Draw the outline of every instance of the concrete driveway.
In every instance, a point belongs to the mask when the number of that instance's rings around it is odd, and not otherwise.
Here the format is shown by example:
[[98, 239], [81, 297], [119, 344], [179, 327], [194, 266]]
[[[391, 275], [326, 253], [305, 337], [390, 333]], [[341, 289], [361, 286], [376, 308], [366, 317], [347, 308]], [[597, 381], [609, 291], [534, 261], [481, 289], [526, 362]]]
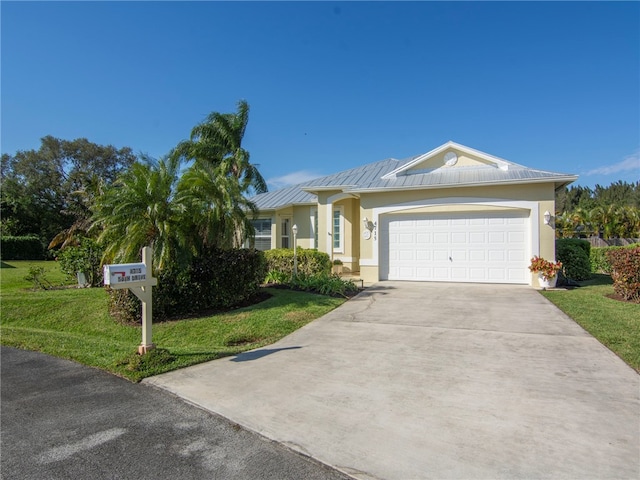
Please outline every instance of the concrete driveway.
[[384, 282], [370, 288], [341, 307], [269, 347], [151, 378], [145, 381], [171, 391], [186, 399], [360, 479], [518, 479], [522, 478], [585, 479], [640, 479], [640, 376], [529, 286]]

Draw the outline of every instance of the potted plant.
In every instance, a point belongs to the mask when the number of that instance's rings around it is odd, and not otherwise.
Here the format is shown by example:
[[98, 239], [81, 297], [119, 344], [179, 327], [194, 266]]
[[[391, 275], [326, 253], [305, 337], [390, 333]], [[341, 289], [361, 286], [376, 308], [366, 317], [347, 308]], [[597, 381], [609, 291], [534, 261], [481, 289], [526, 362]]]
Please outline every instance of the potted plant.
[[531, 264], [528, 268], [533, 273], [537, 273], [540, 286], [544, 289], [555, 287], [557, 280], [557, 273], [562, 267], [562, 263], [558, 261], [556, 262], [552, 262], [538, 256], [534, 256], [531, 260]]
[[333, 272], [336, 274], [341, 275], [343, 271], [343, 262], [339, 259], [335, 259], [333, 262]]

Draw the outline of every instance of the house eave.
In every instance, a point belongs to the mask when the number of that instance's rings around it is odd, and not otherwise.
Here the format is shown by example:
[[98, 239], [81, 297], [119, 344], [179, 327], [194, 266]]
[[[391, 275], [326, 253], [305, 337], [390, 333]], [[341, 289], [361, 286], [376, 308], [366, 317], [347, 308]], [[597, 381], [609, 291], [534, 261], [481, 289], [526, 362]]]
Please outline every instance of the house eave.
[[357, 185], [351, 185], [345, 185], [323, 186], [315, 186], [301, 187], [300, 189], [308, 193], [324, 192], [329, 191], [346, 191], [353, 187], [357, 187]]
[[259, 208], [258, 210], [260, 213], [265, 212], [272, 212], [270, 211], [276, 212], [276, 211], [284, 209], [293, 207], [308, 206], [313, 206], [317, 205], [317, 202], [302, 202], [300, 203], [291, 203], [265, 208]]
[[534, 179], [495, 181], [445, 184], [387, 187], [361, 188], [359, 189], [347, 190], [346, 193], [379, 193], [393, 191], [420, 190], [429, 190], [451, 188], [458, 188], [495, 186], [531, 184], [550, 183], [566, 185], [576, 180], [578, 176], [564, 176], [557, 177]]

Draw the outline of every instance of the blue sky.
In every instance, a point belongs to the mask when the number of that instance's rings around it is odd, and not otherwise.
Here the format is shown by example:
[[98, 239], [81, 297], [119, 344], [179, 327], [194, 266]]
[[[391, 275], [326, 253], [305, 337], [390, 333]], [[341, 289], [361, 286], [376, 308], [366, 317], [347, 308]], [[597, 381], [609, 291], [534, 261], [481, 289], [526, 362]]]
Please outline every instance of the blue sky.
[[450, 140], [529, 167], [581, 175], [577, 183], [588, 187], [620, 180], [636, 182], [640, 176], [640, 2], [190, 2], [1, 2], [1, 149], [4, 154], [39, 147], [41, 136], [50, 135], [65, 139], [84, 137], [96, 143], [123, 146], [156, 157], [164, 156], [212, 111], [233, 112], [239, 99], [246, 99], [252, 108], [244, 144], [272, 189], [389, 157], [404, 158], [428, 151]]

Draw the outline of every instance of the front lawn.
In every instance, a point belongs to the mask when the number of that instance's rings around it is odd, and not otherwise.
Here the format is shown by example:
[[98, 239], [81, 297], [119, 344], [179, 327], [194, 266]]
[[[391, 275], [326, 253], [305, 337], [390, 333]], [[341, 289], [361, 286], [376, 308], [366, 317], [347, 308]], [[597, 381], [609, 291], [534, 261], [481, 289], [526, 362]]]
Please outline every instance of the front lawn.
[[595, 274], [592, 279], [581, 283], [581, 287], [570, 290], [553, 290], [540, 292], [597, 339], [620, 357], [635, 370], [640, 372], [640, 304], [619, 301], [607, 296], [613, 294], [612, 279], [607, 275]]
[[106, 370], [134, 381], [153, 375], [222, 357], [236, 354], [272, 343], [340, 305], [345, 300], [302, 292], [279, 289], [266, 289], [273, 296], [262, 303], [229, 312], [198, 318], [153, 324], [153, 341], [158, 348], [152, 355], [141, 357], [134, 353], [141, 341], [141, 330], [139, 326], [126, 326], [118, 324], [107, 314], [107, 292], [101, 288], [69, 288], [32, 291], [32, 284], [24, 279], [31, 266], [45, 266], [45, 275], [52, 285], [62, 285], [66, 282], [56, 262], [4, 261], [0, 270], [0, 299], [1, 303], [0, 340], [3, 345], [43, 352]]

